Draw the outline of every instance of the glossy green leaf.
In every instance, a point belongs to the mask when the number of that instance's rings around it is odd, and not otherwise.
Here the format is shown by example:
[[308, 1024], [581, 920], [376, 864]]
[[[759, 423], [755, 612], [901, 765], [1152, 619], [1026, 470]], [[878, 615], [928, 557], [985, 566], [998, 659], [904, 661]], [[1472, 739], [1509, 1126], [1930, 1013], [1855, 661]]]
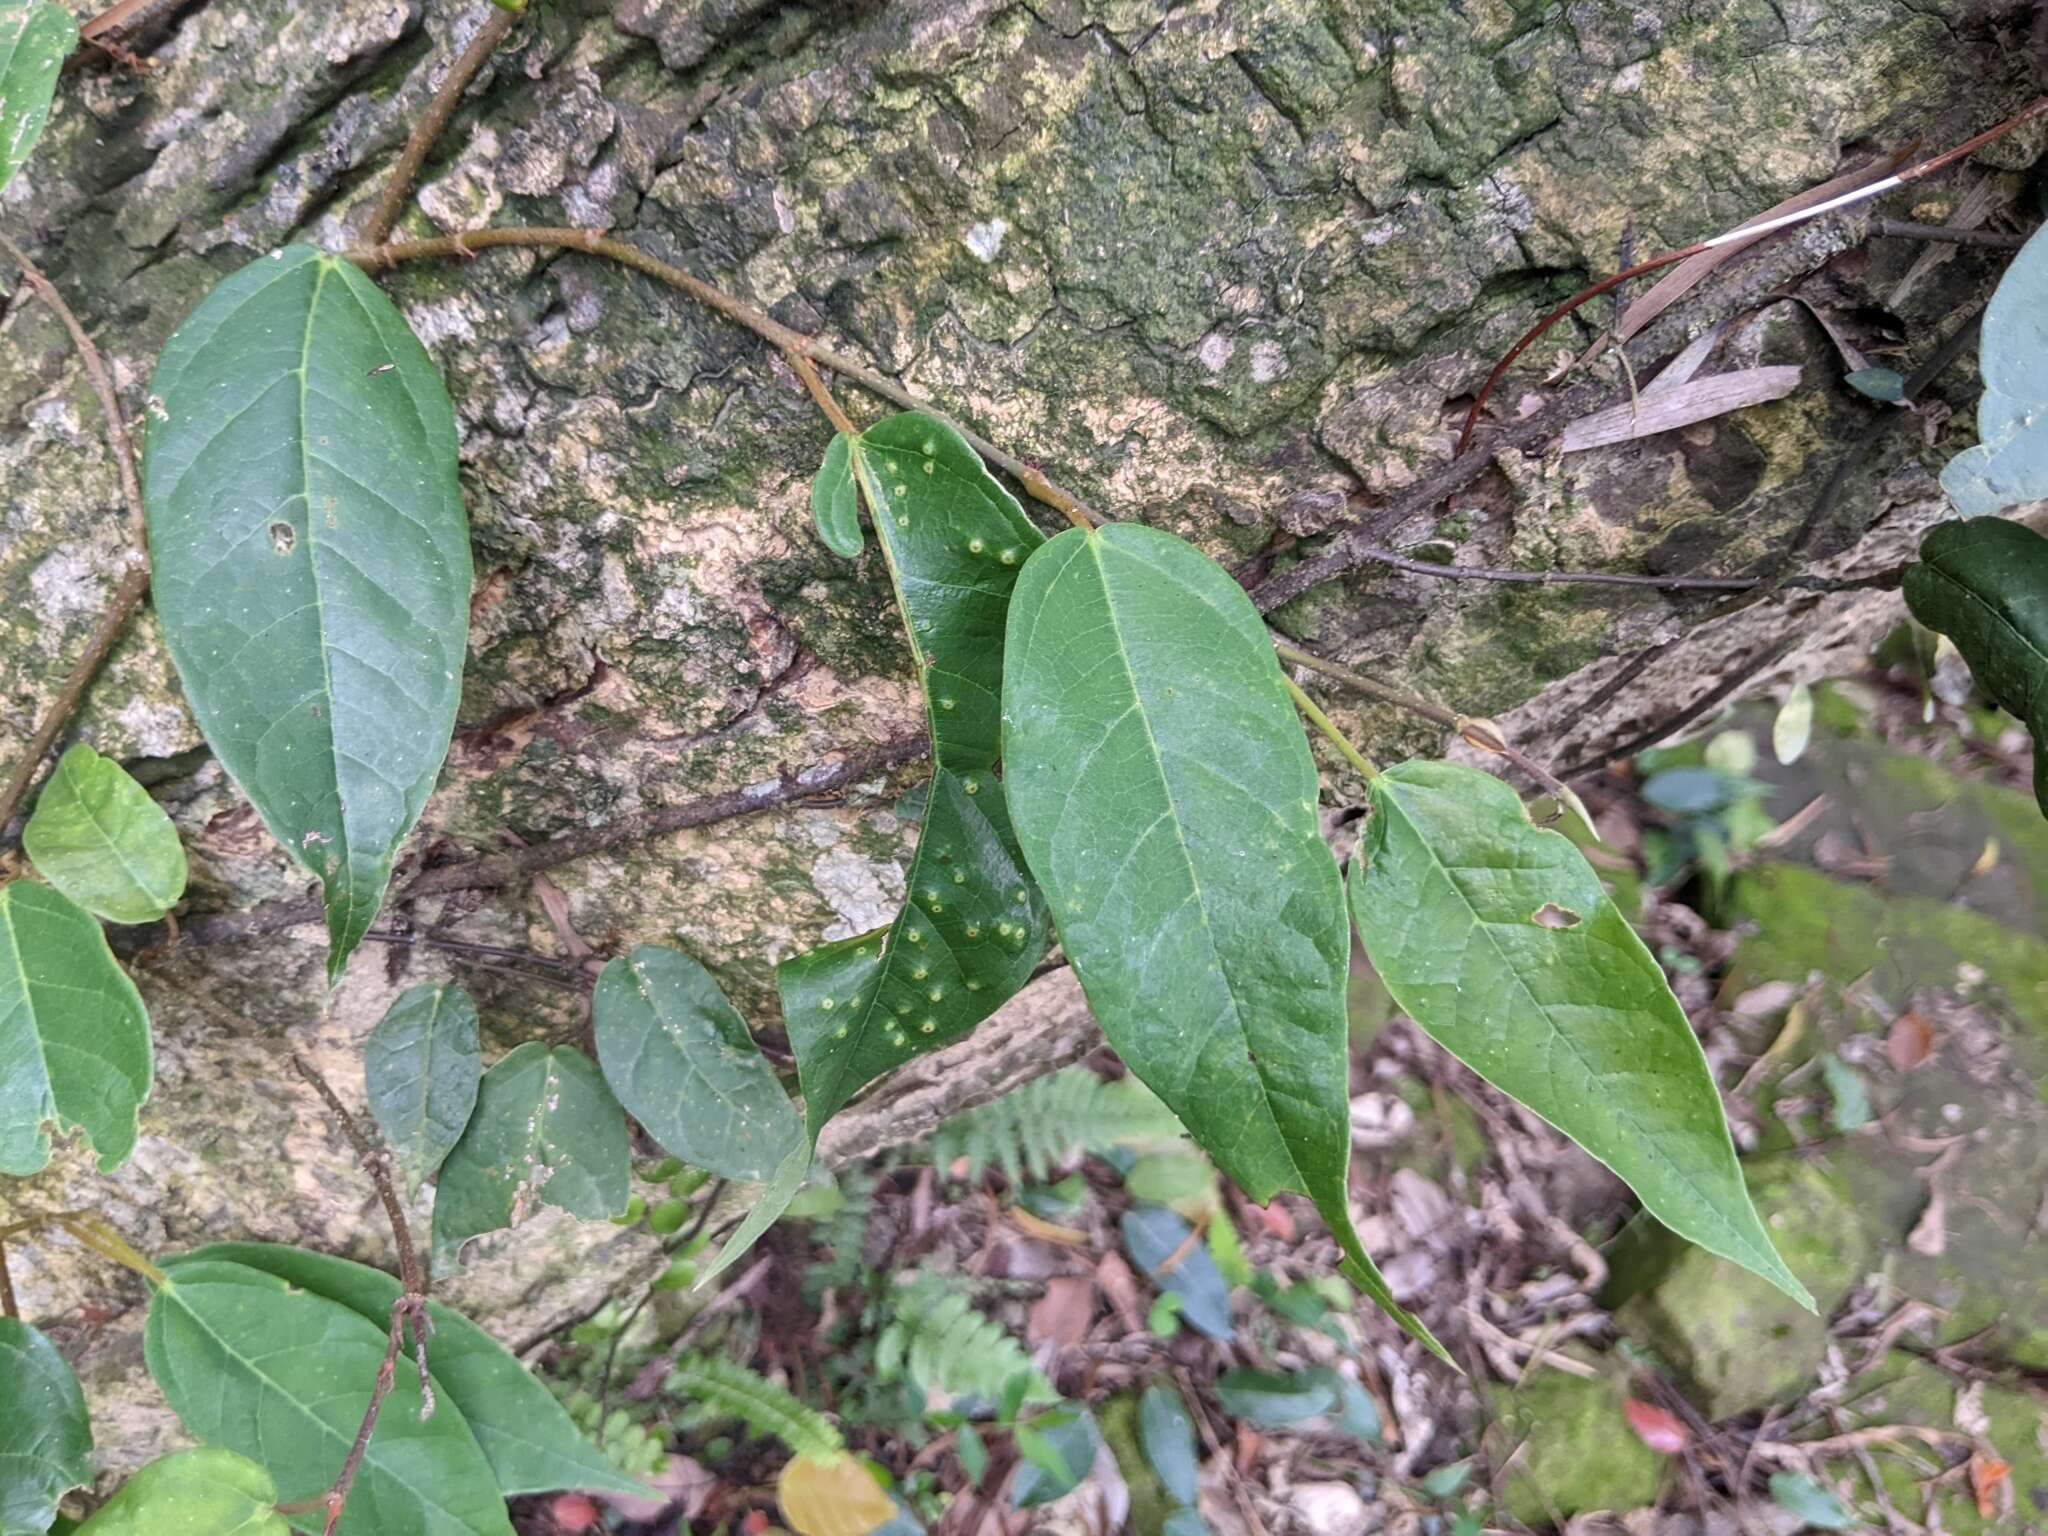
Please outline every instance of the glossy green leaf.
[[290, 1524], [275, 1508], [279, 1500], [273, 1480], [261, 1466], [230, 1450], [204, 1448], [170, 1454], [137, 1470], [81, 1529], [81, 1536], [289, 1536]]
[[76, 45], [79, 31], [69, 11], [50, 0], [0, 0], [0, 191], [4, 188], [32, 151], [45, 126], [64, 61]]
[[218, 285], [167, 342], [154, 375], [143, 471], [153, 569], [152, 600], [189, 701], [208, 742], [280, 843], [324, 884], [328, 910], [330, 980], [338, 975], [381, 905], [397, 846], [417, 821], [448, 750], [465, 656], [471, 569], [453, 413], [438, 372], [398, 311], [350, 262], [294, 245], [247, 266]]
[[[925, 695], [935, 768], [904, 908], [888, 928], [823, 945], [781, 963], [776, 978], [803, 1094], [809, 1140], [862, 1086], [905, 1062], [962, 1038], [1024, 984], [1045, 948], [1047, 927], [1042, 901], [1024, 870], [994, 767], [1001, 749], [1000, 697], [1005, 616], [1017, 574], [1042, 537], [955, 430], [919, 412], [887, 417], [849, 443], [848, 462], [871, 509]], [[774, 1220], [801, 1183], [808, 1161], [788, 1158], [704, 1279], [735, 1262]]]
[[1984, 387], [1978, 409], [1979, 445], [1955, 456], [1945, 468], [1940, 479], [1954, 504], [1967, 517], [1987, 516], [2022, 502], [2048, 497], [2048, 234], [2037, 230], [2007, 268], [1983, 316], [1979, 362]]
[[812, 1136], [866, 1083], [906, 1061], [963, 1037], [1023, 984], [1045, 947], [1043, 906], [1024, 874], [994, 768], [1001, 749], [1000, 695], [1005, 617], [1018, 573], [1041, 537], [955, 431], [923, 414], [903, 413], [876, 424], [852, 443], [849, 457], [872, 509], [925, 694], [935, 770], [905, 907], [888, 930], [823, 945], [778, 967], [778, 980]]
[[1288, 1189], [1309, 1195], [1338, 1239], [1356, 1281], [1421, 1339], [1428, 1332], [1396, 1305], [1353, 1230], [1346, 1198], [1350, 1148], [1346, 1004], [1349, 944], [1340, 876], [1318, 826], [1316, 770], [1257, 611], [1229, 573], [1181, 540], [1137, 525], [1064, 532], [1030, 558], [1010, 606], [1003, 698], [1006, 784], [1023, 852], [1047, 897], [1066, 953], [1112, 1046], [1256, 1202]]
[[0, 1173], [24, 1178], [42, 1170], [50, 1156], [49, 1128], [83, 1130], [106, 1173], [127, 1159], [138, 1137], [138, 1112], [152, 1087], [153, 1055], [149, 1019], [138, 991], [116, 962], [98, 921], [63, 895], [34, 881], [17, 880], [0, 887]]
[[[258, 1462], [274, 1479], [280, 1499], [289, 1503], [318, 1496], [331, 1485], [354, 1441], [384, 1355], [387, 1329], [348, 1308], [261, 1271], [215, 1259], [178, 1261], [152, 1300], [143, 1340], [148, 1371], [188, 1431], [206, 1444], [233, 1450]], [[368, 1447], [340, 1527], [341, 1536], [509, 1536], [511, 1528], [493, 1471], [460, 1412], [440, 1407], [424, 1421], [418, 1375], [400, 1368]]]
[[606, 965], [595, 987], [593, 1014], [597, 1058], [616, 1097], [663, 1149], [691, 1165], [731, 1179], [766, 1181], [803, 1136], [802, 1122], [768, 1062], [762, 1057], [747, 1025], [708, 972], [694, 959], [668, 947], [642, 946]]
[[[439, 1401], [462, 1415], [491, 1466], [504, 1496], [575, 1488], [644, 1496], [647, 1490], [622, 1475], [604, 1455], [585, 1441], [553, 1393], [498, 1341], [467, 1317], [439, 1302], [428, 1303], [434, 1331], [430, 1347], [430, 1368]], [[384, 1272], [340, 1258], [278, 1244], [230, 1243], [211, 1245], [178, 1257], [169, 1267], [210, 1262], [227, 1262], [265, 1272], [299, 1289], [334, 1302], [383, 1328], [402, 1289], [398, 1281]]]
[[828, 447], [812, 485], [811, 499], [814, 519], [822, 541], [835, 553], [847, 558], [857, 557], [865, 546], [859, 519], [858, 489], [851, 466], [851, 447], [854, 440], [845, 433], [836, 433]]
[[[2034, 741], [2035, 793], [2044, 815], [2048, 815], [2048, 540], [2025, 526], [1992, 516], [1939, 525], [1921, 542], [1920, 563], [1908, 570], [1903, 583], [1906, 600], [1916, 619], [1954, 640], [1980, 687], [2027, 728]], [[2029, 242], [2029, 250], [2044, 243], [2038, 238]], [[2031, 494], [2048, 495], [2048, 485]]]
[[56, 1516], [59, 1499], [70, 1490], [93, 1482], [91, 1459], [93, 1441], [87, 1408], [74, 1372], [52, 1343], [38, 1330], [12, 1317], [0, 1317], [0, 1536], [42, 1536]]
[[480, 1032], [476, 1008], [464, 990], [449, 983], [414, 985], [396, 999], [364, 1043], [364, 1064], [367, 1102], [413, 1192], [440, 1167], [468, 1123], [478, 1097], [480, 1073]]
[[1139, 1437], [1145, 1457], [1168, 1494], [1182, 1505], [1193, 1505], [1197, 1500], [1199, 1455], [1192, 1422], [1179, 1392], [1165, 1384], [1155, 1384], [1146, 1390], [1139, 1403]]
[[1808, 1307], [1812, 1299], [1778, 1257], [1751, 1204], [1705, 1055], [1659, 966], [1607, 895], [1597, 874], [1563, 835], [1533, 826], [1514, 791], [1488, 773], [1444, 762], [1411, 762], [1382, 773], [1369, 784], [1372, 812], [1351, 876], [1351, 901], [1368, 954], [1394, 999], [1429, 1035], [1482, 1077], [1557, 1127], [1629, 1184], [1652, 1215], [1683, 1237], [1762, 1276]]
[[74, 902], [103, 918], [128, 924], [152, 922], [164, 915], [183, 896], [188, 864], [176, 831], [165, 812], [120, 765], [81, 743], [65, 751], [22, 831], [23, 848], [40, 873]]
[[470, 1123], [442, 1166], [433, 1217], [433, 1255], [437, 1270], [452, 1272], [463, 1243], [473, 1236], [517, 1225], [539, 1205], [552, 1205], [584, 1219], [604, 1219], [620, 1213], [630, 1196], [630, 1168], [623, 1114], [594, 1063], [578, 1050], [529, 1042], [509, 1053], [483, 1077]]

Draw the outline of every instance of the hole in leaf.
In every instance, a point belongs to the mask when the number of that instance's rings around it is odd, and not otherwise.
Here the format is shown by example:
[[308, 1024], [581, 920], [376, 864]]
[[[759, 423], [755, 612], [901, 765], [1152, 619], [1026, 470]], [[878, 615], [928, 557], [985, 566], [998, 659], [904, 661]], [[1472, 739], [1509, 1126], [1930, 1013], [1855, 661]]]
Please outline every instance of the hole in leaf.
[[1554, 903], [1545, 902], [1532, 916], [1532, 921], [1538, 926], [1555, 930], [1567, 930], [1577, 927], [1582, 921], [1581, 915]]
[[281, 556], [290, 554], [295, 547], [296, 541], [296, 533], [293, 527], [287, 522], [281, 520], [272, 523], [268, 530], [275, 552]]

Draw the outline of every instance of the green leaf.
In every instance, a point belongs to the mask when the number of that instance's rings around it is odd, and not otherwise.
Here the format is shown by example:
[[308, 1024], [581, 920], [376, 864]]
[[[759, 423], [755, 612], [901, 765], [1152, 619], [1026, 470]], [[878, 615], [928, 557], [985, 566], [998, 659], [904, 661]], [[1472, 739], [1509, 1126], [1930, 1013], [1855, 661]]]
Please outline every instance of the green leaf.
[[[199, 1440], [255, 1459], [275, 1480], [280, 1500], [297, 1503], [329, 1488], [354, 1442], [385, 1352], [387, 1329], [336, 1302], [296, 1288], [276, 1276], [230, 1262], [187, 1260], [177, 1263], [152, 1300], [143, 1339], [148, 1370], [187, 1430]], [[339, 1528], [343, 1536], [510, 1536], [511, 1528], [490, 1466], [460, 1412], [441, 1408], [423, 1422], [420, 1385], [415, 1371], [399, 1369]]]
[[1235, 1337], [1229, 1290], [1210, 1252], [1192, 1239], [1192, 1228], [1175, 1212], [1158, 1206], [1136, 1206], [1121, 1218], [1121, 1234], [1135, 1266], [1151, 1283], [1180, 1298], [1178, 1315], [1205, 1337], [1227, 1343]]
[[1030, 557], [1011, 604], [1003, 684], [1006, 782], [1020, 843], [1051, 907], [1065, 951], [1111, 1044], [1229, 1176], [1261, 1204], [1283, 1189], [1308, 1194], [1339, 1241], [1356, 1281], [1412, 1332], [1439, 1350], [1420, 1323], [1398, 1308], [1354, 1232], [1346, 1200], [1350, 1149], [1346, 997], [1350, 945], [1339, 873], [1318, 826], [1316, 769], [1256, 609], [1228, 572], [1179, 539], [1138, 525], [1064, 532]]
[[844, 433], [836, 433], [828, 447], [812, 485], [812, 509], [819, 535], [829, 549], [845, 558], [855, 558], [863, 551], [864, 539], [860, 525], [858, 489], [851, 466], [851, 449], [854, 439]]
[[1871, 1122], [1873, 1115], [1867, 1092], [1858, 1074], [1832, 1052], [1826, 1052], [1819, 1061], [1832, 1103], [1830, 1122], [1834, 1131], [1847, 1133]]
[[98, 921], [59, 892], [29, 880], [17, 880], [0, 887], [0, 1174], [27, 1178], [49, 1162], [49, 1125], [63, 1132], [80, 1128], [98, 1154], [100, 1172], [109, 1172], [128, 1158], [137, 1140], [139, 1108], [149, 1094], [154, 1068], [149, 1019], [140, 995], [115, 960]]
[[1844, 382], [1869, 398], [1886, 403], [1899, 403], [1905, 399], [1905, 378], [1895, 370], [1884, 367], [1868, 367], [1850, 372], [1844, 376]]
[[1012, 1489], [1013, 1505], [1021, 1510], [1052, 1502], [1077, 1488], [1094, 1468], [1099, 1437], [1092, 1415], [1084, 1408], [1055, 1410], [1014, 1428], [1015, 1443], [1026, 1462], [1018, 1467]]
[[473, 1236], [515, 1225], [541, 1203], [586, 1219], [605, 1219], [623, 1210], [630, 1195], [630, 1168], [623, 1114], [595, 1065], [578, 1050], [529, 1042], [511, 1052], [483, 1076], [471, 1120], [442, 1167], [433, 1217], [433, 1264], [444, 1273], [455, 1269], [462, 1244]]
[[809, 1175], [813, 1159], [813, 1150], [809, 1137], [797, 1142], [785, 1156], [771, 1180], [758, 1191], [743, 1221], [704, 1270], [695, 1286], [700, 1290], [745, 1255], [759, 1239], [786, 1211]]
[[81, 1527], [81, 1536], [289, 1536], [290, 1524], [274, 1509], [279, 1500], [273, 1479], [262, 1467], [231, 1450], [205, 1448], [171, 1454], [143, 1466]]
[[1806, 682], [1797, 682], [1789, 690], [1774, 719], [1772, 734], [1773, 754], [1780, 765], [1791, 765], [1803, 755], [1810, 741], [1814, 715], [1814, 702], [1811, 688]]
[[1983, 390], [1978, 409], [1979, 445], [1955, 456], [1945, 468], [1940, 479], [1954, 504], [1967, 518], [1992, 514], [2019, 503], [2048, 496], [2048, 236], [2037, 230], [2008, 267], [1984, 313], [1980, 357]]
[[[1025, 874], [994, 767], [1001, 749], [1000, 695], [1005, 614], [1018, 571], [1042, 537], [952, 427], [911, 411], [884, 419], [848, 443], [847, 460], [867, 500], [905, 622], [925, 699], [935, 767], [905, 906], [888, 928], [820, 946], [780, 964], [776, 978], [803, 1094], [808, 1140], [865, 1084], [902, 1063], [962, 1038], [1024, 984], [1045, 948], [1047, 927], [1042, 900]], [[778, 1204], [800, 1186], [804, 1171], [788, 1159], [705, 1278], [734, 1262], [782, 1212]]]
[[1334, 1381], [1337, 1400], [1336, 1422], [1338, 1427], [1366, 1444], [1377, 1445], [1382, 1442], [1383, 1426], [1378, 1407], [1361, 1385], [1326, 1368], [1322, 1369]]
[[1782, 1471], [1771, 1475], [1768, 1488], [1775, 1503], [1799, 1518], [1805, 1528], [1825, 1530], [1847, 1530], [1857, 1525], [1857, 1520], [1835, 1495], [1804, 1474]]
[[776, 972], [812, 1136], [866, 1083], [910, 1059], [962, 1038], [1024, 984], [1046, 945], [1043, 905], [1025, 876], [994, 767], [1001, 750], [999, 700], [1005, 615], [1023, 561], [1043, 542], [1033, 526], [956, 432], [926, 415], [904, 413], [885, 419], [851, 442], [849, 457], [871, 507], [923, 688], [936, 765], [905, 906], [889, 929], [828, 944], [786, 961]]
[[1138, 1435], [1146, 1458], [1168, 1494], [1182, 1505], [1194, 1505], [1198, 1494], [1198, 1450], [1192, 1423], [1179, 1391], [1160, 1383], [1147, 1388], [1140, 1401]]
[[466, 647], [471, 564], [452, 410], [438, 372], [396, 308], [350, 262], [294, 245], [247, 266], [218, 285], [167, 342], [155, 373], [142, 473], [153, 565], [152, 602], [204, 737], [279, 841], [325, 886], [333, 980], [380, 908], [397, 846], [416, 823], [448, 750]]
[[756, 1433], [775, 1439], [794, 1455], [819, 1460], [833, 1460], [844, 1453], [844, 1438], [832, 1421], [790, 1392], [749, 1367], [715, 1355], [688, 1356], [667, 1378], [667, 1390], [688, 1400], [704, 1403], [744, 1424]]
[[1290, 1425], [1331, 1412], [1338, 1405], [1331, 1375], [1312, 1372], [1286, 1374], [1244, 1369], [1222, 1371], [1214, 1384], [1218, 1401], [1224, 1412], [1266, 1428]]
[[1210, 1528], [1195, 1508], [1182, 1508], [1167, 1515], [1160, 1528], [1160, 1536], [1213, 1536]]
[[[439, 1302], [428, 1303], [434, 1331], [429, 1352], [431, 1374], [441, 1403], [462, 1415], [484, 1453], [505, 1496], [568, 1489], [607, 1491], [645, 1497], [647, 1489], [620, 1474], [578, 1431], [554, 1394], [496, 1339], [464, 1315]], [[403, 1289], [394, 1276], [351, 1261], [284, 1245], [253, 1243], [213, 1244], [177, 1258], [167, 1266], [175, 1280], [179, 1266], [222, 1261], [265, 1272], [299, 1289], [341, 1305], [382, 1329]]]
[[593, 1006], [596, 1053], [605, 1075], [619, 1101], [665, 1151], [720, 1176], [750, 1181], [765, 1181], [803, 1138], [802, 1122], [746, 1025], [709, 973], [692, 958], [668, 947], [642, 946], [606, 965], [596, 985]]
[[32, 151], [45, 126], [64, 60], [77, 44], [78, 28], [68, 10], [48, 0], [5, 0], [0, 5], [0, 191], [4, 188]]
[[1430, 1036], [1487, 1081], [1543, 1117], [1629, 1183], [1651, 1214], [1680, 1235], [1765, 1277], [1808, 1308], [1812, 1298], [1779, 1258], [1752, 1207], [1706, 1058], [1660, 967], [1617, 909], [1583, 856], [1560, 833], [1534, 827], [1512, 789], [1486, 773], [1452, 764], [1413, 762], [1383, 772], [1369, 784], [1372, 814], [1350, 877], [1352, 905], [1368, 954], [1394, 999]]
[[988, 1454], [979, 1434], [971, 1423], [962, 1423], [956, 1431], [955, 1450], [962, 1469], [967, 1475], [971, 1486], [978, 1487], [987, 1470]]
[[162, 809], [120, 765], [81, 743], [65, 751], [22, 831], [23, 848], [42, 876], [82, 907], [112, 921], [130, 924], [151, 922], [163, 916], [183, 896], [188, 865], [175, 829]]
[[93, 1482], [93, 1441], [87, 1408], [74, 1372], [52, 1343], [39, 1331], [13, 1317], [0, 1317], [0, 1536], [40, 1536], [56, 1517], [58, 1502], [67, 1491]]
[[[1939, 525], [1922, 542], [1919, 562], [1903, 579], [1906, 601], [1916, 619], [1953, 639], [1980, 687], [2027, 728], [2034, 741], [2035, 794], [2044, 815], [2048, 815], [2048, 539], [2017, 523], [1989, 517]], [[2029, 242], [2028, 251], [2044, 243], [2037, 238]], [[2048, 486], [2033, 494], [2048, 495]]]
[[461, 987], [440, 983], [413, 986], [396, 999], [365, 1042], [364, 1059], [367, 1102], [375, 1120], [392, 1147], [412, 1192], [438, 1170], [468, 1123], [478, 1097], [480, 1069], [479, 1020], [473, 1003]]

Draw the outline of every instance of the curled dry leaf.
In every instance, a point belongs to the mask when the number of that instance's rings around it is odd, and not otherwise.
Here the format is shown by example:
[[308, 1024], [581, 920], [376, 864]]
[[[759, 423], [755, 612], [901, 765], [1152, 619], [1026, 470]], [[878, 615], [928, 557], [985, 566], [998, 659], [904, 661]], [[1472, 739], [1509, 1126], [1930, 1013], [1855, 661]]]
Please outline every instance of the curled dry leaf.
[[1932, 1053], [1935, 1041], [1933, 1027], [1923, 1015], [1909, 1009], [1899, 1014], [1890, 1025], [1886, 1041], [1886, 1055], [1892, 1067], [1899, 1072], [1911, 1071], [1924, 1063]]

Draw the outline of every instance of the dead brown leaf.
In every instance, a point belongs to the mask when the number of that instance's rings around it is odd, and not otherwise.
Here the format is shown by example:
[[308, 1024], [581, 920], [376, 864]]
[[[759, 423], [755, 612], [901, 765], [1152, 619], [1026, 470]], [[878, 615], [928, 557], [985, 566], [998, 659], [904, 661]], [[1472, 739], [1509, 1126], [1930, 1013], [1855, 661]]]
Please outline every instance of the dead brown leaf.
[[1079, 1344], [1085, 1337], [1096, 1314], [1097, 1306], [1094, 1279], [1090, 1276], [1064, 1276], [1048, 1279], [1043, 1296], [1029, 1309], [1026, 1326], [1027, 1340], [1036, 1347], [1049, 1341], [1063, 1348]]
[[1900, 1013], [1892, 1022], [1886, 1038], [1886, 1055], [1894, 1070], [1902, 1072], [1911, 1071], [1924, 1063], [1932, 1053], [1935, 1041], [1933, 1026], [1922, 1014], [1910, 1009]]
[[1113, 1252], [1103, 1255], [1095, 1270], [1095, 1282], [1114, 1310], [1127, 1333], [1136, 1334], [1144, 1331], [1145, 1311], [1133, 1272], [1120, 1254]]
[[1978, 1451], [1972, 1454], [1969, 1464], [1969, 1475], [1979, 1517], [1987, 1521], [1997, 1518], [2001, 1501], [2001, 1490], [2007, 1483], [2012, 1469], [2008, 1464]]

